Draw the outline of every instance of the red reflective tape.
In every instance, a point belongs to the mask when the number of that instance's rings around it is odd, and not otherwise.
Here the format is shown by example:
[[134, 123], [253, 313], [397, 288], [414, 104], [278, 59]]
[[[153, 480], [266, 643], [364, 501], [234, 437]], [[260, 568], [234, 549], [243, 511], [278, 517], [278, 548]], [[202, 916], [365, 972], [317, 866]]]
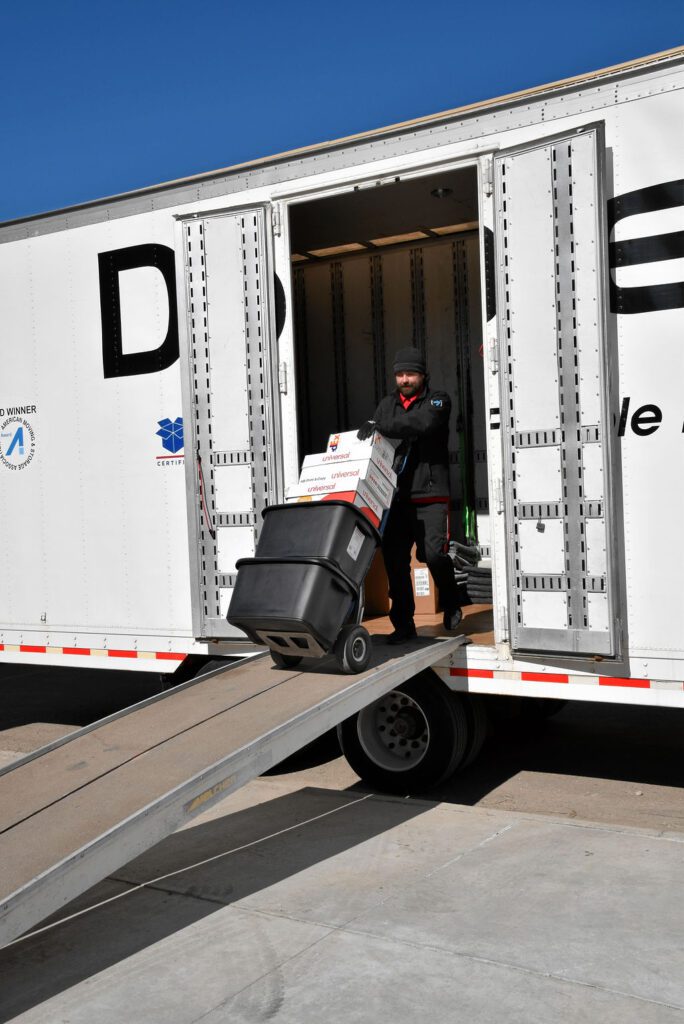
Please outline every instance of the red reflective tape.
[[616, 686], [621, 686], [637, 688], [650, 688], [650, 680], [635, 678], [609, 677], [599, 677], [599, 685]]
[[521, 672], [521, 681], [531, 681], [550, 682], [567, 684], [569, 681], [568, 675], [563, 674], [539, 673], [533, 672]]
[[[184, 653], [166, 652], [154, 652], [155, 659], [164, 660], [183, 661], [188, 655]], [[59, 651], [64, 655], [91, 656], [92, 650], [88, 648], [62, 647]], [[138, 652], [125, 650], [110, 650], [106, 652], [108, 657], [129, 658], [138, 658]], [[25, 653], [46, 653], [47, 649], [46, 646], [26, 645], [20, 645], [19, 650]], [[6, 644], [0, 643], [0, 651], [4, 651]]]
[[450, 675], [454, 676], [480, 678], [494, 678], [494, 674], [493, 670], [458, 668], [450, 668]]

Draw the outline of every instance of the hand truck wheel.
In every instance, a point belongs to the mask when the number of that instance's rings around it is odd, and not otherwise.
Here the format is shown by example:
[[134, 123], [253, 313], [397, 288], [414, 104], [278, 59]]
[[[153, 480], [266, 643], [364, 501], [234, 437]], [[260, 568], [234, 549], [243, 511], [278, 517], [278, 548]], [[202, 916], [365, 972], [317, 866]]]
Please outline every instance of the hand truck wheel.
[[271, 648], [270, 650], [272, 661], [276, 667], [282, 669], [293, 668], [299, 665], [302, 659], [301, 656], [287, 655]]
[[347, 625], [342, 627], [334, 647], [334, 653], [339, 665], [345, 673], [351, 674], [363, 671], [369, 664], [372, 652], [370, 635], [362, 625]]

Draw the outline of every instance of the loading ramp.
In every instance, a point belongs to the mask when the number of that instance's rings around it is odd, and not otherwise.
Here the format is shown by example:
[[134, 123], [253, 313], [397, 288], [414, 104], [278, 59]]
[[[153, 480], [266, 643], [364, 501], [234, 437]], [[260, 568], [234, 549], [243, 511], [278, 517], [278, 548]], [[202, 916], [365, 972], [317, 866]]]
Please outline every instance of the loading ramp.
[[275, 669], [268, 653], [242, 660], [207, 678], [183, 685], [76, 732], [9, 767], [0, 776], [0, 946], [12, 941], [130, 860], [147, 850], [193, 817], [405, 681], [439, 661], [443, 663], [467, 638], [418, 639], [400, 650], [376, 646], [369, 669], [356, 676], [342, 674], [331, 659], [290, 670]]

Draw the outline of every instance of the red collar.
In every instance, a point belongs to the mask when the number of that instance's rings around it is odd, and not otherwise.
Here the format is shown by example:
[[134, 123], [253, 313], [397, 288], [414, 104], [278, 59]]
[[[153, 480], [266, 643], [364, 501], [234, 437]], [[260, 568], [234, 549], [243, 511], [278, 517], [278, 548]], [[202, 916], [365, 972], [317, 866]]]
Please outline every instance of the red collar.
[[407, 398], [400, 393], [402, 392], [398, 392], [398, 396], [404, 410], [408, 410], [412, 404], [418, 400], [422, 396], [424, 392], [424, 387], [420, 392], [409, 398]]

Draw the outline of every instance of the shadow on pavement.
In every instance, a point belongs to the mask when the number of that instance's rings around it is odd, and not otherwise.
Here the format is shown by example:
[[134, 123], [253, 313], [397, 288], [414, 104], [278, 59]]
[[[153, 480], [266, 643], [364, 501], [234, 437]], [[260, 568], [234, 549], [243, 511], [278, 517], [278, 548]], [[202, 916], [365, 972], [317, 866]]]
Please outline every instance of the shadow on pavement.
[[[355, 798], [351, 793], [307, 788], [177, 832], [85, 894], [42, 925], [54, 924], [46, 931], [25, 937], [0, 951], [0, 1021], [5, 1021], [126, 959], [236, 901], [240, 901], [402, 824], [427, 810], [427, 805], [391, 800]], [[87, 907], [86, 912], [70, 922], [63, 919]], [[103, 901], [122, 892], [123, 896], [108, 903]]]
[[113, 670], [81, 669], [3, 664], [0, 668], [0, 731], [38, 722], [68, 724], [76, 727], [83, 726], [158, 693], [164, 688], [159, 673]]
[[499, 786], [521, 772], [530, 772], [623, 781], [635, 784], [680, 787], [684, 784], [684, 761], [682, 757], [682, 734], [684, 730], [684, 711], [678, 709], [596, 704], [585, 702], [570, 702], [552, 719], [535, 723], [513, 718], [504, 727], [501, 723], [488, 739], [478, 760], [462, 773], [431, 792], [430, 798], [470, 805], [476, 804]]

